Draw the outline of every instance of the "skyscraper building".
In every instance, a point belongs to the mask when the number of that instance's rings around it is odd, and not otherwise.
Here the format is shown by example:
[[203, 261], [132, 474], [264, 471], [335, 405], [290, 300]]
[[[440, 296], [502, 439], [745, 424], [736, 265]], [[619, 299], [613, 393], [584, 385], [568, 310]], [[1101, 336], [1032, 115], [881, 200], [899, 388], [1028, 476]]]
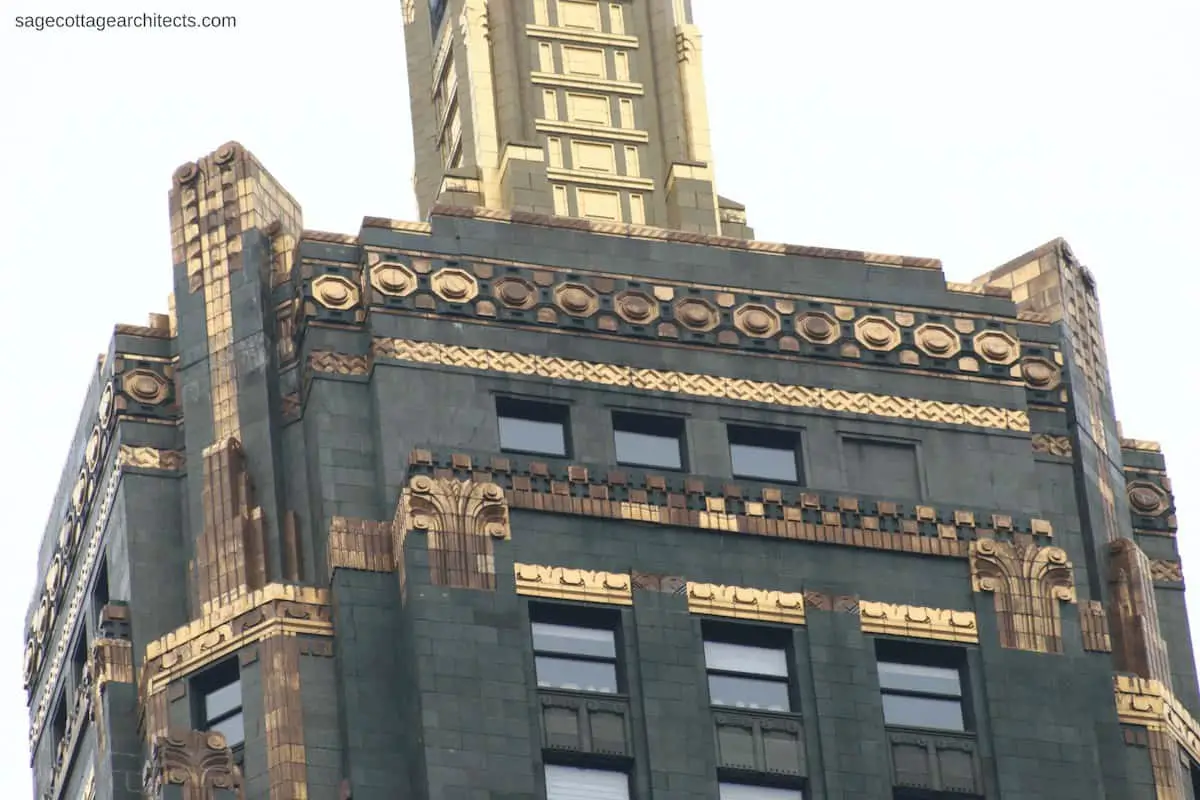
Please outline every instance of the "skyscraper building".
[[406, 0], [404, 7], [421, 223], [366, 217], [356, 235], [304, 229], [300, 206], [247, 150], [232, 142], [174, 172], [170, 196], [174, 290], [168, 310], [142, 325], [118, 325], [91, 381], [41, 548], [24, 649], [31, 762], [41, 800], [538, 800], [954, 800], [1197, 800], [1200, 698], [1185, 608], [1173, 497], [1159, 445], [1122, 437], [1114, 413], [1094, 281], [1063, 240], [1052, 241], [966, 284], [947, 282], [938, 260], [753, 241], [743, 207], [715, 193], [697, 35], [686, 0]]

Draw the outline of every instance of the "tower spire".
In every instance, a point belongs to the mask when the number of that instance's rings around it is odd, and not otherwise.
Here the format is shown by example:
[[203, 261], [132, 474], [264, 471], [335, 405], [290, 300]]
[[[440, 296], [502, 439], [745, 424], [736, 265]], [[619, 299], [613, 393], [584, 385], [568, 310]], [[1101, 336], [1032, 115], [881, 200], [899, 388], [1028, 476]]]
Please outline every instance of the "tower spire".
[[422, 217], [435, 205], [473, 206], [658, 226], [713, 235], [753, 238], [742, 206], [716, 194], [699, 35], [687, 0], [409, 0], [405, 8], [405, 32], [415, 151], [415, 190]]

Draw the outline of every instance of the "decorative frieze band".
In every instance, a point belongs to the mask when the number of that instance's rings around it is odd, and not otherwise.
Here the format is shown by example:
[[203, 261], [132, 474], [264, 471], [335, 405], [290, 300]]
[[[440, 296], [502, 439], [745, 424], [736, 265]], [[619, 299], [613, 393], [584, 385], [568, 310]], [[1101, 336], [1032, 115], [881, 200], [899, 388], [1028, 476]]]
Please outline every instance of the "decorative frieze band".
[[[859, 614], [863, 633], [966, 643], [977, 643], [978, 635], [974, 613], [970, 612], [866, 601], [851, 597], [824, 602], [828, 596], [818, 592], [795, 592], [688, 581], [674, 577], [666, 577], [668, 590], [678, 584], [685, 586], [688, 612], [701, 616], [733, 618], [745, 621], [806, 625], [806, 607]], [[534, 597], [627, 606], [633, 603], [633, 588], [663, 591], [663, 577], [639, 572], [631, 574], [519, 563], [514, 565], [517, 594]]]
[[[424, 364], [506, 374], [536, 376], [552, 380], [728, 400], [839, 413], [980, 428], [1029, 432], [1029, 419], [1027, 411], [879, 394], [620, 365], [413, 340], [376, 338], [372, 346], [375, 359]], [[315, 353], [309, 363], [314, 370], [322, 371]], [[321, 354], [322, 363], [331, 360], [329, 354]]]
[[1054, 534], [1048, 520], [961, 509], [941, 510], [933, 507], [809, 492], [795, 487], [765, 487], [752, 490], [706, 478], [615, 470], [603, 471], [580, 465], [549, 464], [526, 458], [478, 457], [462, 454], [440, 457], [419, 449], [410, 454], [410, 475], [428, 474], [440, 479], [486, 481], [500, 487], [509, 508], [615, 519], [930, 555], [966, 557], [968, 541], [981, 537], [1009, 537], [1023, 532], [1044, 543]]

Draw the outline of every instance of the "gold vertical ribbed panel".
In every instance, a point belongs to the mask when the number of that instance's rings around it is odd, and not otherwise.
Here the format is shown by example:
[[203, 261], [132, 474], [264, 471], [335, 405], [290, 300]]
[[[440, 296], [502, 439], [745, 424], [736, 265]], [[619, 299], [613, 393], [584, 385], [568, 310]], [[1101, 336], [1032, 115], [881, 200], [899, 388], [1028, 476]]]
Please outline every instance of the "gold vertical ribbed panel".
[[257, 506], [241, 447], [235, 439], [229, 439], [206, 448], [204, 455], [204, 484], [202, 500], [206, 524], [198, 540], [194, 562], [201, 613], [205, 615], [241, 596], [266, 585], [266, 540], [261, 508]]
[[267, 762], [270, 800], [308, 800], [307, 777], [300, 689], [299, 654], [298, 640], [292, 636], [278, 636], [263, 641], [260, 646], [260, 667], [264, 692], [264, 720], [267, 748]]
[[[231, 141], [197, 162], [186, 164], [176, 171], [170, 198], [174, 263], [185, 265], [188, 295], [202, 293], [206, 328], [213, 438], [204, 454], [203, 485], [204, 526], [196, 549], [193, 574], [196, 610], [202, 614], [265, 584], [265, 543], [261, 511], [253, 501], [252, 484], [241, 453], [237, 365], [230, 275], [244, 268], [259, 270], [261, 279], [272, 284], [291, 267], [295, 243], [302, 226], [299, 206], [243, 147]], [[243, 235], [256, 229], [271, 242], [265, 263], [243, 264]]]
[[147, 742], [152, 742], [157, 737], [166, 736], [169, 724], [167, 691], [165, 687], [144, 698], [143, 707], [143, 715], [144, 737]]

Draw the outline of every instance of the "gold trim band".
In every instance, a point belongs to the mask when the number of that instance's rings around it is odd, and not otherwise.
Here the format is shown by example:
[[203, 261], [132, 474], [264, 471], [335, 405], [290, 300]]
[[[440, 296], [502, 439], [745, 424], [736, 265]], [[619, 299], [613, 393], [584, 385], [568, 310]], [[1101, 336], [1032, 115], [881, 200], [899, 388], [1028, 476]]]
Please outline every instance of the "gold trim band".
[[[843, 390], [636, 367], [395, 338], [375, 338], [372, 344], [373, 355], [379, 359], [539, 377], [561, 381], [722, 399], [851, 414], [972, 427], [1029, 432], [1029, 418], [1026, 411]], [[318, 370], [318, 360], [314, 358], [309, 362]]]

